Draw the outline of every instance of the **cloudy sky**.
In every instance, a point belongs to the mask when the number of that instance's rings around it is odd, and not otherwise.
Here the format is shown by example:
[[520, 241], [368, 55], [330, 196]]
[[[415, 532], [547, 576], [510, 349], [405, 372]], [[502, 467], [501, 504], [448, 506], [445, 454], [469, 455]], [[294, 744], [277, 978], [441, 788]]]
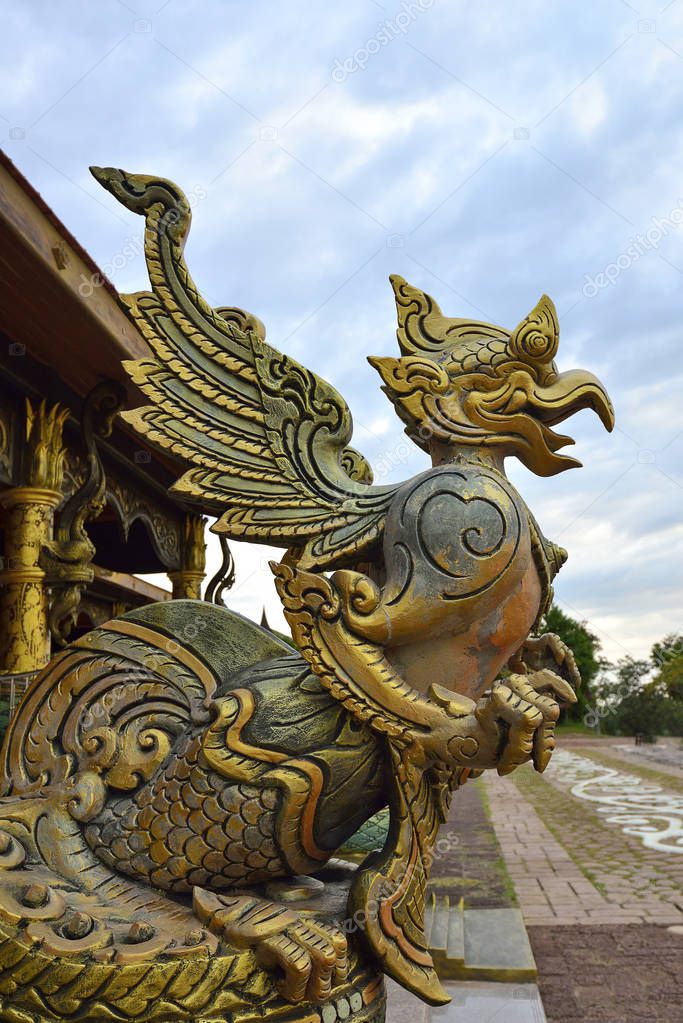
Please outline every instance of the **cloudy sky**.
[[[591, 624], [609, 656], [645, 655], [654, 639], [683, 628], [683, 122], [683, 0], [554, 1], [376, 0], [258, 2], [112, 0], [10, 3], [2, 4], [0, 129], [5, 150], [123, 292], [147, 286], [140, 246], [141, 222], [98, 187], [86, 169], [94, 163], [171, 177], [194, 197], [194, 223], [187, 254], [195, 278], [212, 305], [239, 304], [263, 318], [271, 341], [335, 383], [350, 403], [356, 425], [355, 440], [385, 480], [406, 478], [425, 467], [424, 456], [409, 447], [365, 356], [394, 353], [394, 313], [387, 275], [395, 271], [434, 295], [446, 313], [515, 325], [545, 291], [555, 299], [561, 319], [560, 367], [583, 366], [602, 376], [614, 399], [619, 427], [609, 436], [588, 411], [571, 422], [583, 468], [543, 481], [511, 462], [508, 470], [548, 534], [571, 551], [556, 588], [560, 606]], [[281, 621], [266, 562], [268, 551], [238, 545], [239, 580], [230, 604], [255, 617], [265, 604], [272, 622]]]

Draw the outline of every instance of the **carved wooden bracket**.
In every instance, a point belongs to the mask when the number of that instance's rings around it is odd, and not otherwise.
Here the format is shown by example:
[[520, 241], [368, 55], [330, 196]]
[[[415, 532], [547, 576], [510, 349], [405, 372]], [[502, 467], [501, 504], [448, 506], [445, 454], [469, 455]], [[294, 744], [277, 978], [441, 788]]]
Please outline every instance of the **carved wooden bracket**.
[[235, 579], [235, 562], [226, 537], [222, 534], [219, 538], [222, 556], [221, 565], [207, 585], [204, 600], [222, 606], [227, 606], [223, 598], [223, 593], [234, 585]]

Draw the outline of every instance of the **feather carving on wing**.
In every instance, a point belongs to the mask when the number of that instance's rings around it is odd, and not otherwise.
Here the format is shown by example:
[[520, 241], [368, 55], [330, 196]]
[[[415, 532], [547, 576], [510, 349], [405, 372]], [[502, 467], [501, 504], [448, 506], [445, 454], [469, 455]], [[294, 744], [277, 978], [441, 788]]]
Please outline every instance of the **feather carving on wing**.
[[172, 453], [192, 466], [172, 489], [207, 512], [221, 515], [212, 531], [231, 537], [287, 547], [301, 567], [321, 569], [352, 559], [378, 539], [396, 486], [374, 487], [366, 461], [348, 445], [352, 431], [352, 417], [344, 400], [331, 385], [267, 343], [261, 322], [236, 308], [212, 309], [198, 293], [182, 254], [192, 215], [184, 194], [168, 180], [93, 167], [93, 175], [128, 208], [146, 217], [145, 252], [152, 290], [123, 297], [154, 357], [126, 363], [127, 372], [152, 403], [123, 416], [153, 444]]

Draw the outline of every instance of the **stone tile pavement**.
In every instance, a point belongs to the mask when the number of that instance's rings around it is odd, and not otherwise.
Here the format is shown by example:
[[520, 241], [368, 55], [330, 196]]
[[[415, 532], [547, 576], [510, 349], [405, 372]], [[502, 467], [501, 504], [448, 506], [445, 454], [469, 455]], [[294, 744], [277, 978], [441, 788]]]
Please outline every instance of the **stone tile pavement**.
[[683, 856], [646, 848], [641, 840], [602, 820], [593, 807], [581, 802], [557, 784], [525, 767], [503, 779], [489, 773], [484, 779], [495, 830], [527, 924], [629, 924], [646, 923], [671, 925], [683, 923]]
[[532, 805], [522, 794], [510, 776], [503, 778], [485, 775], [484, 780], [494, 827], [526, 924], [571, 924], [587, 922], [591, 918], [589, 914], [613, 916], [610, 922], [639, 922], [639, 918], [629, 914], [622, 915], [620, 907], [615, 908], [587, 878], [542, 821]]
[[[431, 1009], [390, 983], [387, 1023], [546, 1023], [569, 1023], [672, 1023], [683, 1018], [681, 983], [683, 959], [683, 934], [668, 929], [683, 927], [683, 855], [648, 847], [642, 835], [624, 833], [629, 824], [611, 811], [600, 813], [599, 804], [582, 800], [572, 794], [573, 778], [558, 758], [558, 769], [541, 776], [526, 766], [503, 779], [490, 772], [455, 796], [445, 834], [444, 853], [434, 864], [434, 888], [469, 905], [514, 904], [515, 898], [523, 913], [539, 971], [539, 989], [534, 985], [460, 983], [452, 986], [453, 1001], [447, 1007]], [[675, 767], [636, 758], [613, 743], [594, 742], [570, 745], [571, 752], [649, 783], [680, 795], [683, 789]]]
[[[635, 778], [631, 789], [644, 795], [645, 812], [638, 822], [638, 804], [623, 813], [621, 796], [614, 807], [603, 800], [585, 800], [572, 793], [576, 777], [605, 777], [606, 772], [590, 769], [568, 771], [556, 757], [556, 768], [540, 776], [527, 766], [502, 779], [489, 772], [482, 778], [497, 839], [526, 924], [539, 971], [539, 986], [549, 1023], [670, 1023], [683, 1019], [683, 856], [674, 849], [652, 848], [648, 829], [658, 833], [680, 813], [681, 780], [676, 766], [638, 758], [613, 743], [570, 744], [569, 749], [576, 755]], [[680, 798], [670, 800], [657, 821], [656, 808], [660, 790]], [[675, 822], [663, 844], [672, 847], [678, 835]], [[587, 795], [610, 795], [609, 781], [604, 789], [588, 787]], [[624, 792], [622, 777], [613, 787], [616, 794]]]
[[659, 782], [676, 792], [683, 792], [683, 767], [677, 765], [683, 764], [683, 752], [669, 743], [657, 744], [653, 746], [635, 746], [625, 741], [618, 743], [602, 746], [594, 744], [586, 745], [579, 743], [568, 745], [562, 744], [562, 747], [608, 766], [638, 774], [644, 778]]
[[643, 924], [622, 926], [592, 925], [530, 927], [529, 934], [540, 971], [539, 983], [548, 1023], [678, 1023], [683, 1017], [683, 1001], [681, 989], [681, 965], [683, 961], [683, 935], [672, 934], [665, 927]]
[[447, 822], [440, 834], [433, 861], [429, 889], [439, 895], [448, 895], [454, 906], [462, 896], [467, 908], [503, 907], [514, 905], [514, 897], [501, 853], [485, 802], [482, 782], [470, 780], [454, 794]]
[[560, 748], [579, 752], [583, 755], [595, 756], [605, 763], [621, 760], [621, 766], [628, 764], [629, 768], [636, 767], [653, 770], [661, 776], [669, 776], [683, 781], [683, 746], [678, 738], [660, 738], [655, 744], [644, 744], [636, 746], [633, 739], [622, 737], [593, 737], [582, 735], [561, 735], [560, 740]]

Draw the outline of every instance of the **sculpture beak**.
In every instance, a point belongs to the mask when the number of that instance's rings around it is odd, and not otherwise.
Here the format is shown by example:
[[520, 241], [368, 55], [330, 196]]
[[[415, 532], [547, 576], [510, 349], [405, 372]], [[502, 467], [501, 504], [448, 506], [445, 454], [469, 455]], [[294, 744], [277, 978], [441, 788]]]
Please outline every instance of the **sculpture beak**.
[[575, 442], [571, 437], [557, 433], [551, 428], [582, 409], [589, 408], [595, 411], [608, 431], [613, 429], [615, 420], [613, 407], [605, 388], [595, 376], [583, 370], [574, 370], [559, 374], [551, 363], [537, 381], [524, 371], [517, 371], [508, 377], [506, 392], [494, 392], [469, 412], [477, 416], [475, 422], [496, 424], [502, 420], [509, 434], [524, 439], [517, 453], [527, 467], [539, 475], [546, 476], [580, 465], [580, 461], [558, 452], [562, 448]]
[[552, 426], [563, 421], [581, 409], [590, 408], [597, 414], [609, 433], [614, 428], [615, 418], [612, 403], [602, 383], [592, 374], [583, 370], [573, 370], [559, 374], [555, 374], [545, 383], [536, 385], [529, 396], [530, 413], [537, 419], [548, 426]]

